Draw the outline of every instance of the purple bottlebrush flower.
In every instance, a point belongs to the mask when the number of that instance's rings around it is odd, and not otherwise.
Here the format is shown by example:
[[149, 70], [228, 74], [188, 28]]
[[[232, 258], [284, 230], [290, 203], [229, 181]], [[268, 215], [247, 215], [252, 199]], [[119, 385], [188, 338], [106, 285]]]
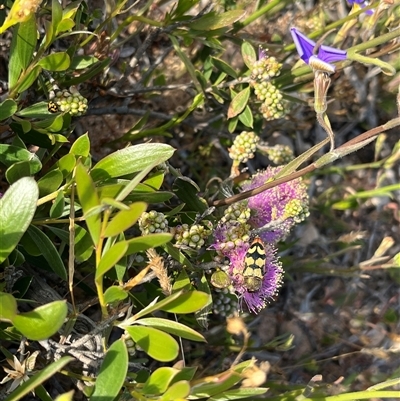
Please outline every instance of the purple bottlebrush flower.
[[[371, 3], [367, 0], [348, 0], [349, 4], [353, 5], [356, 4], [360, 6], [362, 8], [364, 8], [370, 4]], [[365, 13], [369, 15], [371, 15], [373, 14], [373, 10], [366, 10]]]
[[317, 47], [315, 42], [303, 34], [294, 27], [290, 29], [295, 45], [300, 57], [306, 63], [312, 67], [314, 71], [317, 70], [329, 73], [335, 73], [335, 66], [330, 63], [337, 61], [344, 61], [347, 57], [347, 51], [342, 50], [323, 45]]
[[258, 49], [258, 60], [261, 60], [267, 58], [267, 50], [260, 45]]
[[265, 262], [262, 271], [262, 280], [258, 289], [253, 291], [246, 286], [246, 279], [245, 275], [246, 267], [246, 256], [251, 244], [248, 243], [233, 249], [229, 255], [230, 265], [228, 273], [231, 279], [231, 283], [240, 300], [244, 300], [249, 310], [254, 313], [257, 313], [264, 308], [277, 292], [282, 283], [283, 270], [281, 264], [276, 255], [276, 250], [273, 246], [268, 244], [264, 245], [265, 253]]
[[[259, 237], [266, 243], [273, 243], [284, 239], [288, 234], [294, 225], [304, 220], [309, 215], [308, 206], [308, 196], [306, 187], [300, 178], [269, 189], [248, 199], [248, 206], [253, 214], [248, 221], [255, 230], [267, 226], [265, 230], [259, 230]], [[264, 171], [257, 174], [247, 183], [243, 186], [243, 190], [246, 191], [256, 188], [266, 183], [280, 171], [282, 167], [269, 167]]]

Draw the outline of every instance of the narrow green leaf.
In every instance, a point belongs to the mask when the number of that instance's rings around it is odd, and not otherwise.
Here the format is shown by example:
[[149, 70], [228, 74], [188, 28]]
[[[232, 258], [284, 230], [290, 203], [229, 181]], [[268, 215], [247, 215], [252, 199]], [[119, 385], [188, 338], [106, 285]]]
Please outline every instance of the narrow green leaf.
[[130, 205], [129, 210], [120, 210], [113, 218], [107, 226], [105, 231], [104, 236], [107, 237], [115, 236], [126, 230], [135, 224], [139, 218], [146, 209], [147, 208], [147, 204], [143, 202], [137, 202]]
[[247, 105], [249, 99], [250, 93], [250, 89], [248, 86], [237, 94], [235, 95], [230, 104], [227, 115], [228, 119], [232, 118], [238, 115], [244, 110]]
[[113, 401], [117, 397], [124, 383], [128, 369], [128, 354], [126, 346], [123, 340], [119, 339], [111, 345], [106, 354], [100, 369], [95, 385], [95, 389], [89, 401]]
[[[234, 78], [237, 78], [238, 76], [237, 72], [228, 64], [224, 61], [220, 59], [213, 57], [211, 57], [212, 62], [214, 66], [218, 68], [219, 70], [224, 72]], [[219, 84], [215, 82], [214, 85], [218, 85]]]
[[195, 269], [187, 257], [177, 248], [171, 243], [167, 243], [164, 247], [164, 248], [169, 255], [175, 260], [179, 262], [182, 266], [185, 266], [191, 269]]
[[13, 320], [13, 319], [16, 315], [18, 311], [17, 306], [17, 302], [15, 298], [10, 294], [2, 292], [0, 292], [0, 320], [2, 319]]
[[72, 173], [73, 170], [76, 164], [76, 159], [74, 155], [72, 154], [68, 154], [61, 157], [61, 158], [56, 164], [56, 165], [60, 170], [65, 178]]
[[209, 398], [208, 401], [237, 400], [246, 398], [246, 399], [258, 396], [264, 394], [269, 390], [267, 388], [254, 387], [256, 388], [243, 388], [224, 391], [218, 394], [214, 397]]
[[253, 125], [254, 121], [252, 112], [248, 104], [246, 106], [243, 112], [239, 114], [238, 118], [245, 126], [249, 128], [253, 128]]
[[246, 64], [247, 68], [251, 70], [253, 68], [254, 64], [257, 60], [257, 57], [256, 52], [254, 48], [250, 43], [246, 41], [242, 43], [241, 47], [241, 51], [244, 63]]
[[17, 104], [14, 100], [10, 99], [6, 99], [4, 102], [0, 103], [0, 120], [3, 121], [15, 114], [18, 109], [18, 105]]
[[4, 401], [17, 401], [28, 395], [32, 391], [41, 384], [54, 375], [59, 371], [66, 365], [75, 358], [69, 357], [63, 357], [40, 370], [39, 373], [36, 374], [23, 383], [9, 395], [5, 399]]
[[94, 246], [89, 233], [83, 228], [79, 226], [75, 226], [75, 257], [78, 262], [82, 262], [88, 260], [92, 254], [94, 250]]
[[[76, 167], [76, 171], [75, 176], [79, 201], [82, 207], [83, 211], [85, 215], [92, 209], [100, 206], [100, 202], [98, 196], [97, 191], [93, 182], [85, 167], [80, 163]], [[100, 213], [85, 216], [89, 232], [92, 238], [94, 245], [98, 243], [100, 237], [101, 223], [101, 217]]]
[[192, 291], [190, 292], [184, 293], [178, 297], [178, 298], [164, 306], [159, 309], [172, 313], [183, 314], [192, 313], [197, 311], [204, 307], [209, 301], [210, 296], [204, 292], [196, 291]]
[[115, 244], [109, 249], [106, 252], [102, 257], [98, 266], [96, 270], [96, 274], [95, 277], [97, 281], [100, 278], [109, 270], [125, 255], [128, 248], [128, 245], [126, 241], [120, 241]]
[[150, 327], [133, 326], [129, 327], [125, 327], [125, 329], [135, 342], [140, 346], [143, 351], [156, 360], [163, 362], [168, 362], [173, 360], [178, 357], [179, 347], [177, 341], [168, 334], [159, 330]]
[[57, 28], [61, 21], [63, 12], [61, 5], [57, 0], [52, 0], [51, 10], [52, 14], [51, 24], [53, 29], [54, 34], [57, 30]]
[[118, 177], [137, 172], [142, 170], [157, 161], [161, 163], [169, 159], [173, 154], [175, 150], [170, 146], [166, 144], [156, 143], [145, 143], [125, 148], [109, 155], [104, 158], [98, 163], [94, 167], [91, 172], [92, 179], [95, 181], [102, 180], [109, 178]]
[[127, 240], [128, 246], [127, 255], [135, 253], [144, 251], [150, 248], [154, 248], [162, 245], [172, 240], [172, 234], [168, 233], [157, 233], [155, 234], [151, 234], [144, 236], [134, 238]]
[[16, 315], [12, 321], [15, 327], [25, 336], [29, 339], [37, 341], [43, 340], [48, 338], [55, 334], [60, 329], [63, 324], [68, 312], [66, 301], [62, 300], [49, 303], [36, 308], [32, 311]]
[[11, 185], [0, 200], [0, 263], [2, 263], [11, 252], [15, 248], [31, 222], [36, 210], [38, 197], [39, 193], [36, 181], [31, 178], [27, 177], [19, 180], [15, 183]]
[[166, 319], [160, 318], [144, 318], [136, 321], [137, 324], [146, 326], [150, 326], [169, 333], [189, 340], [195, 341], [206, 342], [205, 338], [201, 334], [190, 328], [178, 322]]
[[56, 274], [64, 280], [68, 279], [65, 267], [60, 255], [52, 242], [45, 233], [35, 226], [31, 225], [27, 231], [27, 235], [29, 235], [31, 239], [41, 251], [42, 256], [45, 258], [49, 265]]
[[52, 205], [50, 209], [50, 213], [49, 213], [51, 218], [54, 219], [60, 218], [63, 214], [65, 210], [65, 200], [63, 191], [58, 191], [57, 196]]
[[43, 69], [51, 71], [65, 71], [70, 65], [70, 59], [69, 55], [65, 52], [56, 52], [42, 58], [38, 63]]
[[219, 29], [231, 25], [240, 19], [246, 12], [243, 10], [232, 10], [221, 14], [213, 13], [209, 13], [195, 21], [191, 21], [189, 27], [195, 30], [207, 31]]
[[168, 35], [173, 45], [176, 52], [184, 64], [187, 70], [187, 71], [191, 77], [196, 88], [197, 92], [201, 93], [202, 92], [202, 88], [200, 82], [198, 81], [196, 71], [190, 59], [182, 49], [182, 45], [181, 45], [176, 37], [171, 35]]
[[16, 34], [18, 37], [17, 50], [21, 65], [22, 69], [25, 70], [31, 62], [34, 51], [36, 50], [37, 37], [36, 18], [31, 18], [26, 21], [20, 24], [16, 30]]
[[28, 89], [34, 83], [42, 69], [39, 65], [36, 65], [35, 67], [31, 69], [29, 73], [25, 75], [23, 80], [18, 86], [18, 92], [21, 93]]

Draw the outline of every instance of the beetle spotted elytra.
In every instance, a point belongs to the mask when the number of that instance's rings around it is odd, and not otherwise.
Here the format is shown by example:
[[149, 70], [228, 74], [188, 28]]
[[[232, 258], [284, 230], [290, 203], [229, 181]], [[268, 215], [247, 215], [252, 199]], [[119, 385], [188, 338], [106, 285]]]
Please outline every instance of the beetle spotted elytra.
[[249, 292], [256, 292], [261, 288], [264, 276], [266, 256], [264, 244], [260, 238], [256, 237], [250, 246], [246, 254], [244, 263], [245, 265], [243, 273], [244, 285]]

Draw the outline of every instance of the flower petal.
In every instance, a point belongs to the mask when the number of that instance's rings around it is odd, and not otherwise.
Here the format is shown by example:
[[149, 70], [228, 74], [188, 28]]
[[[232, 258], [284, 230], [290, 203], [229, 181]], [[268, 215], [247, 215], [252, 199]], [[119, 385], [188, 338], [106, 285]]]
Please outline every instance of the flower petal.
[[323, 61], [329, 63], [331, 63], [337, 61], [342, 61], [346, 59], [347, 57], [347, 52], [343, 50], [333, 48], [329, 46], [321, 45], [318, 52], [318, 58]]
[[293, 39], [298, 53], [300, 57], [301, 58], [308, 64], [309, 59], [313, 55], [313, 51], [316, 44], [315, 42], [297, 30], [296, 28], [292, 27], [290, 30]]

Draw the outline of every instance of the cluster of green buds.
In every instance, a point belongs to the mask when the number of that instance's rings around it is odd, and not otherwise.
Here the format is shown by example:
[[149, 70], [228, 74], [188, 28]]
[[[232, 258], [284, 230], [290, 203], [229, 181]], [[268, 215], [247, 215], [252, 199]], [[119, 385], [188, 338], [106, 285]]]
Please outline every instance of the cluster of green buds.
[[246, 200], [241, 202], [237, 202], [231, 205], [226, 209], [225, 209], [223, 217], [221, 219], [221, 223], [237, 222], [241, 224], [246, 224], [251, 216], [251, 212], [248, 206]]
[[285, 116], [286, 114], [285, 106], [284, 106], [282, 93], [270, 82], [263, 82], [257, 85], [258, 87], [255, 91], [257, 98], [262, 101], [261, 105], [260, 110], [264, 118], [269, 121], [281, 118]]
[[266, 51], [260, 48], [259, 51], [258, 60], [253, 65], [251, 72], [252, 84], [257, 98], [262, 102], [261, 109], [263, 116], [267, 121], [282, 118], [286, 114], [283, 102], [283, 98], [281, 92], [269, 81], [273, 78], [279, 75], [281, 70], [282, 64], [277, 61], [275, 57], [268, 57]]
[[88, 108], [88, 102], [86, 98], [81, 95], [76, 87], [72, 86], [67, 90], [59, 90], [55, 92], [54, 96], [50, 101], [48, 106], [49, 112], [56, 112], [58, 111], [71, 114], [71, 116], [80, 116], [85, 114]]
[[288, 163], [294, 159], [294, 155], [292, 150], [289, 146], [283, 145], [277, 144], [279, 145], [271, 146], [266, 146], [261, 148], [262, 151], [266, 153], [271, 162], [278, 166], [287, 164]]
[[252, 132], [248, 132], [244, 131], [234, 139], [232, 146], [229, 149], [229, 157], [233, 160], [235, 165], [239, 165], [241, 163], [245, 163], [250, 159], [254, 157], [254, 153], [257, 148], [257, 144], [260, 139], [256, 133]]
[[186, 246], [194, 250], [199, 250], [205, 243], [207, 238], [211, 235], [213, 227], [211, 222], [206, 220], [199, 224], [194, 224], [190, 226], [187, 224], [183, 224], [175, 227], [175, 238], [177, 246]]
[[288, 202], [285, 206], [284, 213], [284, 218], [292, 218], [295, 223], [300, 223], [306, 219], [310, 215], [309, 209], [309, 205], [308, 198], [301, 199], [293, 199]]
[[168, 221], [165, 216], [162, 212], [158, 212], [152, 209], [151, 211], [143, 213], [140, 218], [138, 222], [139, 223], [139, 227], [143, 235], [151, 234], [152, 233], [156, 233], [169, 232]]

